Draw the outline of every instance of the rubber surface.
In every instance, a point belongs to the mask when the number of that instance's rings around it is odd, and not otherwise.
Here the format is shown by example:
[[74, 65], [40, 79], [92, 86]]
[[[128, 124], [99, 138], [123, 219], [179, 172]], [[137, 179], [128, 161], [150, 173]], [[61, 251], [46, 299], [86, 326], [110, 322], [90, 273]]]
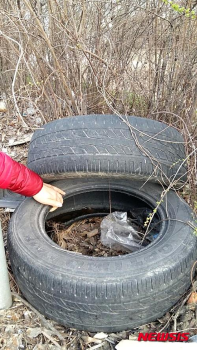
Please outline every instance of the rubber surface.
[[155, 182], [159, 181], [165, 184], [176, 179], [178, 184], [186, 181], [186, 167], [181, 165], [185, 157], [184, 141], [181, 134], [174, 128], [160, 122], [148, 119], [132, 116], [127, 118], [132, 130], [116, 115], [90, 115], [86, 116], [78, 116], [65, 118], [51, 122], [35, 132], [30, 144], [28, 156], [28, 167], [44, 177], [45, 180], [65, 178], [71, 176], [93, 176], [98, 174], [104, 176], [122, 176], [140, 180], [145, 179]]
[[[16, 210], [10, 221], [8, 237], [8, 244], [12, 268], [18, 285], [24, 295], [30, 303], [42, 313], [62, 324], [82, 330], [112, 332], [129, 329], [152, 321], [160, 317], [176, 303], [190, 285], [190, 274], [192, 266], [197, 257], [197, 238], [188, 222], [193, 223], [193, 213], [187, 204], [177, 196], [175, 192], [170, 190], [158, 210], [158, 214], [161, 221], [160, 232], [158, 238], [142, 250], [134, 253], [115, 257], [93, 257], [63, 250], [48, 237], [45, 231], [45, 221], [49, 209], [30, 198], [25, 199]], [[66, 191], [66, 196], [63, 207], [54, 212], [49, 214], [49, 218], [68, 212], [74, 212], [83, 208], [109, 208], [109, 185], [111, 193], [112, 209], [123, 210], [137, 204], [140, 199], [154, 208], [160, 199], [162, 188], [156, 184], [148, 183], [142, 187], [142, 183], [127, 180], [103, 179], [68, 179], [54, 182], [55, 185]]]

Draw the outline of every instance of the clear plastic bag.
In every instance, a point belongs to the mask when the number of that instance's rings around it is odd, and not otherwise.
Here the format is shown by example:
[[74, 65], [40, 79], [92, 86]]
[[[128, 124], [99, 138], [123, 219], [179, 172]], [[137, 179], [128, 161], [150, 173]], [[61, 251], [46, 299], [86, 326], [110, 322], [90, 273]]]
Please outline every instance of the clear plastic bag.
[[102, 244], [111, 248], [118, 250], [124, 250], [133, 252], [142, 249], [146, 243], [141, 244], [142, 239], [142, 235], [137, 231], [127, 217], [127, 212], [121, 212], [115, 211], [104, 218], [101, 223], [101, 240]]

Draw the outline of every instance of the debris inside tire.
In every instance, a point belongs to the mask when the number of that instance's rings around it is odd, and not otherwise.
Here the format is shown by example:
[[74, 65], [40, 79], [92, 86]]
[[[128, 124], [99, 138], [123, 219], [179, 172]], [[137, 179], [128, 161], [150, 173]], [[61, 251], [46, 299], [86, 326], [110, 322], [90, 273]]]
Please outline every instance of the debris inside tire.
[[[54, 242], [64, 249], [85, 255], [98, 257], [115, 256], [127, 254], [143, 248], [152, 242], [159, 235], [153, 226], [149, 234], [147, 234], [146, 239], [143, 239], [145, 233], [145, 229], [143, 226], [143, 221], [144, 217], [147, 213], [147, 210], [141, 210], [141, 218], [139, 213], [124, 212], [120, 212], [116, 211], [103, 217], [97, 216], [88, 217], [82, 220], [76, 220], [71, 224], [67, 222], [63, 223], [52, 220], [47, 221], [46, 226], [47, 233]], [[154, 219], [153, 223], [156, 227], [157, 219]]]
[[101, 231], [100, 224], [103, 218], [96, 216], [94, 217], [90, 217], [82, 220], [76, 221], [70, 225], [68, 225], [65, 223], [58, 223], [51, 220], [47, 222], [46, 230], [51, 239], [61, 247], [61, 248], [81, 254], [91, 256], [99, 257], [116, 256], [125, 254], [129, 253], [123, 249], [116, 250], [105, 246], [101, 243], [100, 236]]

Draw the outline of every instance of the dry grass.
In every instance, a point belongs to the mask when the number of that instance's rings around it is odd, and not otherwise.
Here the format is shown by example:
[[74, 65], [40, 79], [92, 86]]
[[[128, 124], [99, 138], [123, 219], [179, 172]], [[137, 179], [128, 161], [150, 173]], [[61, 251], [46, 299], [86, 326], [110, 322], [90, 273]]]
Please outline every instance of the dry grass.
[[[8, 111], [0, 120], [1, 132], [0, 139], [2, 146], [14, 159], [25, 163], [27, 151], [25, 146], [10, 147], [9, 140], [23, 137], [24, 134], [32, 132], [46, 122], [71, 115], [97, 113], [115, 113], [119, 115], [138, 115], [163, 121], [176, 127], [184, 135], [187, 153], [188, 173], [188, 183], [182, 190], [182, 194], [191, 207], [197, 212], [197, 151], [197, 68], [196, 21], [177, 13], [160, 1], [123, 0], [115, 1], [71, 0], [49, 1], [20, 0], [14, 1], [8, 0], [0, 3], [0, 82], [2, 97], [7, 101]], [[0, 313], [0, 349], [55, 349], [59, 348], [76, 349], [88, 349], [96, 343], [88, 341], [88, 337], [94, 335], [53, 324], [53, 332], [23, 300], [15, 298], [13, 306], [10, 310]], [[161, 319], [137, 329], [109, 336], [103, 348], [112, 350], [119, 340], [143, 332], [187, 330], [192, 334], [197, 334], [197, 310], [196, 305], [179, 304]], [[1, 209], [0, 214], [6, 247], [6, 233], [10, 214]], [[18, 293], [18, 288], [13, 276], [8, 260], [11, 287], [13, 292]], [[181, 6], [190, 6], [196, 11], [197, 6], [195, 1], [180, 1]], [[31, 328], [38, 328], [38, 335], [33, 339]]]
[[[197, 32], [196, 19], [188, 18], [172, 9], [162, 1], [121, 0], [117, 1], [97, 1], [89, 0], [49, 1], [18, 0], [1, 2], [0, 7], [1, 40], [0, 53], [0, 80], [2, 95], [6, 99], [10, 116], [15, 115], [15, 122], [32, 131], [47, 121], [72, 115], [98, 113], [115, 113], [119, 115], [136, 115], [161, 120], [179, 129], [184, 136], [188, 158], [184, 161], [189, 165], [188, 178], [190, 193], [189, 203], [195, 208], [196, 194], [197, 162], [196, 156], [197, 134], [197, 83], [196, 38]], [[196, 12], [197, 6], [195, 1], [178, 1], [183, 6], [190, 7]]]

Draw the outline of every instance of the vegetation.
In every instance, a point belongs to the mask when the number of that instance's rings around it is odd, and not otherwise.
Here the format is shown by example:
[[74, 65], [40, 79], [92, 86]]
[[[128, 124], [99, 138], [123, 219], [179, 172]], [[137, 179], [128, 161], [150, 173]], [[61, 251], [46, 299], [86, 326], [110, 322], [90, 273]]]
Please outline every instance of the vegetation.
[[196, 18], [197, 8], [196, 1], [140, 0], [99, 0], [21, 0], [13, 1], [9, 0], [0, 4], [1, 43], [0, 54], [0, 81], [3, 99], [6, 99], [10, 114], [15, 113], [23, 125], [28, 126], [28, 121], [24, 118], [29, 107], [35, 109], [43, 123], [70, 115], [100, 113], [114, 113], [125, 115], [137, 115], [164, 121], [178, 128], [185, 137], [189, 170], [189, 201], [194, 207], [197, 168], [196, 151], [197, 117], [197, 22]]

